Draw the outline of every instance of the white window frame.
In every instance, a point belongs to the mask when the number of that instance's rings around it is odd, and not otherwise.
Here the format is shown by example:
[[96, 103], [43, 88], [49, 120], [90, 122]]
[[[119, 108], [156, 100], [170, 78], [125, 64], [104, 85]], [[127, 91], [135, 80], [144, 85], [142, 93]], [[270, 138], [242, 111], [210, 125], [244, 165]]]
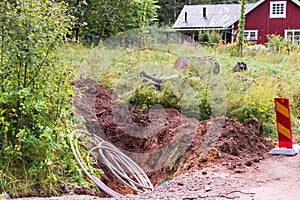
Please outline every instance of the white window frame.
[[[257, 40], [258, 36], [258, 30], [244, 30], [244, 40], [246, 41], [250, 41]], [[251, 33], [254, 33], [255, 35], [255, 36], [251, 38]], [[245, 34], [246, 32], [248, 36], [246, 37], [245, 38]]]
[[[300, 29], [287, 29], [289, 30], [284, 30], [284, 38], [289, 40], [292, 44], [300, 45]], [[299, 39], [297, 40], [295, 40], [295, 32], [299, 32]], [[292, 38], [288, 38], [288, 33], [292, 33]]]
[[[286, 18], [286, 1], [271, 1], [270, 4], [270, 18]], [[283, 5], [283, 13], [275, 13], [272, 11], [276, 11], [279, 12], [277, 11], [281, 12], [278, 9], [282, 8], [280, 6]], [[275, 10], [273, 10], [274, 5], [275, 6], [278, 5], [279, 7]]]

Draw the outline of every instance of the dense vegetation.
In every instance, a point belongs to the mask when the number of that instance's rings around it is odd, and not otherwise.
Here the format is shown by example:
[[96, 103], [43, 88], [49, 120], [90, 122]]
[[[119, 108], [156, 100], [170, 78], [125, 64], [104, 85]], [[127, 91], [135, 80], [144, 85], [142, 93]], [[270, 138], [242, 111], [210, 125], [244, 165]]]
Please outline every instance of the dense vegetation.
[[[224, 4], [241, 3], [237, 0], [194, 0], [141, 0], [112, 0], [108, 1], [104, 0], [65, 0], [68, 5], [68, 9], [71, 14], [76, 17], [76, 23], [70, 30], [71, 37], [76, 37], [77, 32], [77, 37], [81, 39], [85, 36], [96, 36], [102, 40], [114, 35], [136, 28], [146, 27], [155, 24], [159, 26], [171, 27], [180, 13], [184, 5], [211, 4], [218, 4], [222, 3]], [[258, 0], [249, 0], [244, 3], [254, 3]]]
[[74, 68], [67, 63], [62, 62], [57, 53], [60, 49], [64, 34], [72, 24], [72, 17], [67, 14], [67, 9], [64, 4], [50, 1], [46, 3], [37, 0], [23, 1], [0, 1], [0, 38], [1, 42], [0, 53], [0, 136], [0, 193], [9, 193], [12, 197], [25, 196], [39, 196], [58, 195], [62, 188], [80, 183], [84, 185], [87, 184], [78, 168], [68, 143], [68, 134], [71, 130], [73, 122], [71, 116], [70, 97], [73, 92], [70, 83]]
[[74, 37], [76, 36], [76, 32], [79, 32], [80, 37], [82, 38], [86, 35], [95, 36], [99, 37], [102, 40], [127, 30], [144, 27], [146, 27], [154, 23], [157, 19], [157, 10], [159, 7], [156, 0], [125, 0], [109, 0], [111, 1], [103, 0], [89, 0], [85, 1], [73, 0], [65, 0], [69, 4], [68, 8], [72, 15], [76, 17], [76, 25], [72, 28], [73, 32], [70, 34]]

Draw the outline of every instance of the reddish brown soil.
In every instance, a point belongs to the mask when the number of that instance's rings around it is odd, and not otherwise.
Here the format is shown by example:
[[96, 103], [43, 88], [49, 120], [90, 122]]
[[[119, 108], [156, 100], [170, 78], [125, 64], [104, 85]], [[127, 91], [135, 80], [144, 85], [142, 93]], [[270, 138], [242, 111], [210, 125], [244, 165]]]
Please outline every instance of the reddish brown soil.
[[[154, 157], [146, 156], [141, 160], [134, 160], [143, 167], [145, 163], [153, 170], [145, 169], [155, 187], [159, 185], [164, 181], [168, 180], [183, 173], [194, 171], [207, 167], [221, 164], [230, 170], [237, 172], [241, 171], [246, 167], [252, 166], [264, 158], [269, 150], [273, 147], [273, 143], [263, 137], [263, 125], [255, 120], [248, 120], [244, 125], [240, 124], [237, 120], [228, 118], [223, 116], [212, 120], [201, 121], [183, 116], [180, 112], [174, 109], [168, 108], [155, 109], [150, 112], [137, 112], [129, 105], [125, 105], [114, 103], [116, 96], [111, 90], [104, 88], [91, 79], [77, 81], [75, 86], [83, 92], [84, 95], [74, 101], [78, 114], [84, 117], [87, 129], [112, 143], [125, 152], [143, 153], [156, 151], [163, 148], [168, 148], [166, 151], [177, 148], [177, 152], [182, 152], [177, 155], [166, 165], [161, 168], [155, 168], [156, 161], [161, 159], [170, 161], [170, 155], [163, 153]], [[102, 180], [114, 190], [123, 194], [132, 193], [129, 189], [124, 186], [105, 169], [105, 175]], [[255, 126], [257, 129], [250, 129]]]
[[[299, 199], [299, 186], [300, 178], [299, 174], [300, 166], [300, 154], [294, 157], [282, 156], [271, 156], [269, 155], [263, 160], [258, 163], [254, 163], [252, 167], [247, 167], [242, 171], [237, 172], [237, 171], [230, 170], [225, 166], [216, 162], [214, 166], [208, 167], [201, 170], [197, 170], [193, 172], [187, 172], [176, 177], [170, 181], [165, 185], [156, 187], [154, 191], [134, 196], [130, 195], [118, 199], [141, 199], [145, 200], [168, 199], [178, 199], [195, 200], [199, 199], [212, 200], [220, 199], [219, 200], [237, 199], [242, 200], [292, 200]], [[21, 200], [43, 200], [47, 199], [58, 200], [102, 200], [105, 198], [100, 198], [96, 196], [82, 195], [66, 195], [61, 197], [41, 198], [24, 198]]]

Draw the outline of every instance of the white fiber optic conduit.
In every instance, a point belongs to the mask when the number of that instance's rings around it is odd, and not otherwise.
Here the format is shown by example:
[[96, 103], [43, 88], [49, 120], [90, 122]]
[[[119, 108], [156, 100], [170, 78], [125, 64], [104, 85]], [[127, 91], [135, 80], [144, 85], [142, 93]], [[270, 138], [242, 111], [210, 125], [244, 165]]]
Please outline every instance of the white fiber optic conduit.
[[[96, 177], [90, 165], [90, 157], [92, 152], [96, 152], [98, 156], [101, 160], [118, 179], [124, 184], [130, 188], [138, 193], [141, 193], [146, 191], [153, 190], [153, 186], [151, 182], [146, 174], [135, 162], [122, 152], [113, 145], [94, 134], [92, 134], [84, 130], [77, 129], [72, 132], [70, 139], [71, 148], [76, 159], [78, 163], [87, 176], [100, 188], [109, 195], [113, 197], [117, 197], [124, 196], [107, 187], [98, 177]], [[82, 133], [91, 139], [96, 145], [89, 150], [85, 160], [81, 157], [80, 151], [78, 147], [78, 140], [80, 133]], [[128, 172], [134, 179], [130, 178], [126, 172]]]

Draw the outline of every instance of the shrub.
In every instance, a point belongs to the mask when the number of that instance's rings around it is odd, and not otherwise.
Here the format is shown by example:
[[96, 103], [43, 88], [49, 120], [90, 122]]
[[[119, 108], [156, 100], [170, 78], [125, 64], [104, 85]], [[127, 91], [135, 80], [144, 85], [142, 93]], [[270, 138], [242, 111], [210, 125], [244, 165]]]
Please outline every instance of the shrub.
[[58, 194], [62, 187], [77, 181], [83, 184], [82, 175], [79, 171], [68, 144], [68, 134], [71, 130], [72, 123], [71, 116], [72, 110], [69, 105], [72, 89], [70, 85], [71, 73], [73, 68], [60, 62], [57, 53], [64, 35], [71, 26], [71, 16], [66, 14], [66, 8], [63, 4], [52, 1], [45, 2], [37, 0], [22, 0], [18, 1], [0, 1], [0, 25], [1, 29], [0, 36], [1, 43], [0, 54], [1, 87], [0, 98], [0, 144], [1, 148], [0, 157], [0, 193], [8, 193], [11, 197], [30, 196], [46, 196]]
[[264, 126], [266, 126], [265, 134], [268, 136], [274, 136], [275, 132], [276, 132], [274, 124], [275, 124], [275, 120], [274, 115], [275, 115], [274, 108], [274, 94], [276, 94], [276, 87], [271, 79], [270, 82], [259, 82], [251, 83], [251, 85], [246, 85], [240, 88], [241, 91], [237, 91], [237, 95], [232, 96], [228, 97], [228, 101], [227, 113], [229, 117], [233, 117], [238, 119], [242, 124], [246, 119], [253, 118], [263, 122]]
[[135, 106], [136, 110], [143, 111], [150, 109], [154, 105], [159, 104], [166, 108], [173, 108], [177, 109], [181, 112], [188, 117], [193, 117], [202, 120], [209, 119], [211, 116], [211, 104], [210, 95], [208, 87], [199, 80], [188, 79], [190, 80], [184, 81], [177, 80], [177, 83], [174, 84], [166, 83], [162, 85], [162, 90], [158, 92], [155, 88], [153, 84], [147, 84], [141, 87], [137, 88], [134, 92], [129, 98], [129, 103]]
[[290, 42], [279, 35], [271, 34], [272, 35], [267, 35], [268, 42], [267, 43], [268, 48], [276, 52], [285, 52], [285, 53], [289, 52], [292, 48], [292, 46]]
[[208, 44], [209, 40], [209, 35], [206, 33], [202, 33], [204, 34], [200, 34], [199, 38], [199, 42], [202, 44]]
[[211, 45], [216, 46], [219, 44], [220, 37], [218, 32], [214, 31], [212, 31], [209, 36], [209, 40]]
[[200, 32], [199, 37], [198, 41], [202, 44], [204, 45], [217, 46], [219, 43], [220, 37], [218, 32], [214, 31], [207, 31], [203, 33], [201, 33]]
[[155, 86], [154, 85], [149, 83], [150, 84], [145, 84], [145, 85], [136, 89], [135, 90], [133, 94], [129, 97], [129, 103], [133, 105], [137, 110], [142, 111], [148, 110], [151, 106], [156, 104], [160, 104], [160, 101], [158, 91], [155, 90]]

